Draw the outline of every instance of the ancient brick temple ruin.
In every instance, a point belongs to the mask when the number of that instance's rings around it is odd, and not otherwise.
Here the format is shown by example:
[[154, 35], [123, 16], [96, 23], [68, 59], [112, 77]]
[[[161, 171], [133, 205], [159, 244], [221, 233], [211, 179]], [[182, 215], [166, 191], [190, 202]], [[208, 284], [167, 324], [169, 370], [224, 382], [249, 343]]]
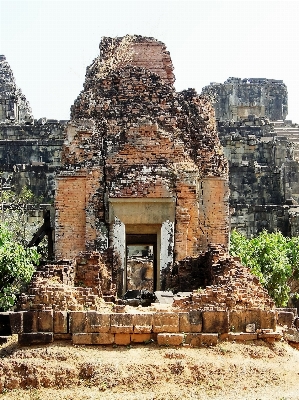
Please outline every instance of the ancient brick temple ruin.
[[[56, 339], [71, 339], [76, 344], [125, 344], [157, 339], [159, 344], [216, 344], [220, 334], [228, 336], [229, 331], [244, 332], [250, 324], [251, 331], [244, 334], [245, 340], [280, 337], [275, 331], [277, 320], [274, 304], [260, 284], [239, 261], [228, 255], [229, 232], [230, 228], [228, 163], [218, 136], [214, 109], [207, 96], [198, 95], [193, 88], [177, 93], [173, 85], [175, 81], [171, 59], [164, 44], [152, 38], [137, 36], [128, 36], [121, 38], [103, 38], [100, 45], [100, 54], [87, 69], [84, 87], [71, 109], [71, 119], [68, 123], [55, 121], [36, 121], [36, 127], [53, 139], [48, 142], [48, 154], [40, 138], [36, 143], [38, 150], [32, 152], [32, 142], [26, 147], [31, 162], [18, 170], [25, 181], [32, 182], [38, 173], [44, 185], [45, 198], [49, 198], [53, 187], [53, 171], [49, 168], [55, 157], [57, 146], [64, 137], [61, 156], [55, 178], [55, 260], [37, 271], [26, 294], [20, 296], [19, 311], [11, 315], [12, 329], [19, 334], [20, 343], [50, 342]], [[128, 310], [118, 301], [128, 289], [147, 289], [153, 292], [186, 291], [190, 292], [174, 299], [174, 305], [154, 304], [146, 310]], [[33, 137], [35, 128], [23, 125], [14, 129], [15, 140]], [[2, 135], [10, 139], [11, 131], [6, 120]], [[32, 159], [44, 148], [44, 156], [39, 161]], [[238, 334], [231, 332], [231, 338], [238, 339]], [[7, 180], [12, 179], [7, 165]], [[244, 108], [236, 113], [249, 114]]]
[[[216, 243], [228, 246], [229, 225], [227, 164], [216, 132], [214, 112], [209, 102], [191, 89], [177, 93], [173, 86], [174, 78], [170, 56], [162, 43], [150, 38], [136, 37], [129, 44], [132, 54], [129, 59], [125, 39], [112, 43], [111, 39], [103, 39], [101, 43], [101, 56], [88, 68], [84, 88], [72, 107], [71, 120], [67, 126], [62, 158], [63, 169], [57, 177], [56, 201], [55, 252], [57, 258], [73, 258], [81, 251], [93, 251], [106, 252], [109, 247], [113, 253], [113, 266], [117, 271], [118, 294], [127, 291], [126, 278], [126, 248], [128, 244], [152, 245], [154, 254], [154, 290], [165, 289], [164, 279], [165, 271], [172, 269], [175, 262], [180, 261], [188, 256], [195, 257], [202, 251], [207, 250], [209, 243]], [[115, 45], [111, 68], [105, 70], [108, 54]], [[120, 60], [115, 56], [118, 51]]]

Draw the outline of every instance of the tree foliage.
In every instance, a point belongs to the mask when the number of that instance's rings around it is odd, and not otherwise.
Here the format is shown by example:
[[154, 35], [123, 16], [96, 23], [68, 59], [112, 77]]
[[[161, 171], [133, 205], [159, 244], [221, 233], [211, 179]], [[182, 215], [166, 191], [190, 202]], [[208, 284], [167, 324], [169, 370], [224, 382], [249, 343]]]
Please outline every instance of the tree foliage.
[[266, 231], [261, 232], [258, 236], [248, 239], [243, 235], [235, 230], [233, 230], [231, 236], [230, 251], [231, 255], [240, 257], [242, 263], [250, 268], [251, 272], [259, 278], [262, 285], [268, 290], [269, 294], [275, 302], [276, 306], [286, 306], [291, 296], [296, 295], [299, 289], [299, 237], [290, 238], [283, 236], [280, 232], [270, 233]]
[[9, 231], [8, 226], [4, 223], [0, 223], [0, 309], [6, 310], [13, 306], [16, 300], [16, 296], [20, 291], [23, 285], [31, 280], [32, 275], [39, 260], [39, 254], [35, 248], [28, 248], [13, 239], [13, 233]]
[[27, 206], [33, 199], [33, 193], [25, 187], [18, 194], [10, 190], [2, 191], [0, 195], [1, 208], [0, 219], [0, 309], [7, 310], [13, 306], [19, 293], [24, 285], [30, 281], [35, 268], [40, 258], [36, 248], [28, 248], [27, 244], [32, 237], [33, 232], [37, 227], [28, 225]]

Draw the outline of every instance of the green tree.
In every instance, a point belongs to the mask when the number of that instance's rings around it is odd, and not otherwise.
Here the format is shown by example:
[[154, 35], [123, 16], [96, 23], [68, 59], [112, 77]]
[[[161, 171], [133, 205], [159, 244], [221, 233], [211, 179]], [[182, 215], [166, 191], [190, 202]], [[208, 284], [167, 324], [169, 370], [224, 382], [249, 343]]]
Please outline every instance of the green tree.
[[9, 230], [5, 223], [0, 223], [0, 309], [7, 310], [13, 306], [19, 293], [23, 286], [31, 280], [32, 275], [39, 260], [40, 256], [35, 248], [28, 248], [14, 240], [13, 235]]
[[261, 232], [258, 236], [248, 239], [243, 235], [234, 229], [231, 234], [230, 251], [231, 255], [240, 257], [242, 263], [250, 268], [251, 272], [259, 278], [261, 283], [268, 291], [277, 306], [284, 306], [288, 303], [290, 296], [296, 294], [299, 288], [298, 282], [299, 274], [299, 237], [292, 238], [284, 237], [280, 232], [270, 233], [266, 231]]

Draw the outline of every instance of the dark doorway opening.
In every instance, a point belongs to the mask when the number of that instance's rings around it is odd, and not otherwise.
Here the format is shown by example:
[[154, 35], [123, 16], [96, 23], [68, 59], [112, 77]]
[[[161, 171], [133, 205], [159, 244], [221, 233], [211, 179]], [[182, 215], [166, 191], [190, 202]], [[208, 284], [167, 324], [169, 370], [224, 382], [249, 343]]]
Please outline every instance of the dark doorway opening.
[[151, 292], [157, 291], [157, 234], [126, 234], [126, 290], [140, 290], [145, 289]]

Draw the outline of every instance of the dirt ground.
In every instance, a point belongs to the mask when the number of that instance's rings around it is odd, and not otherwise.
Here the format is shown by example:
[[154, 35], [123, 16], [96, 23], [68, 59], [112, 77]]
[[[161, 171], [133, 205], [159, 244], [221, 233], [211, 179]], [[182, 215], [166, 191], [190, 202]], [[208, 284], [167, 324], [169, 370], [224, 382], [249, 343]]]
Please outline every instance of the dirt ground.
[[215, 347], [201, 348], [179, 347], [159, 347], [154, 343], [124, 347], [74, 346], [70, 343], [60, 342], [44, 346], [19, 347], [17, 343], [17, 337], [13, 336], [9, 342], [0, 347], [0, 400], [92, 400], [96, 399], [131, 400], [222, 399], [220, 400], [243, 399], [280, 400], [299, 399], [299, 351], [293, 348], [283, 341], [270, 344], [260, 341], [245, 343], [222, 342]]

